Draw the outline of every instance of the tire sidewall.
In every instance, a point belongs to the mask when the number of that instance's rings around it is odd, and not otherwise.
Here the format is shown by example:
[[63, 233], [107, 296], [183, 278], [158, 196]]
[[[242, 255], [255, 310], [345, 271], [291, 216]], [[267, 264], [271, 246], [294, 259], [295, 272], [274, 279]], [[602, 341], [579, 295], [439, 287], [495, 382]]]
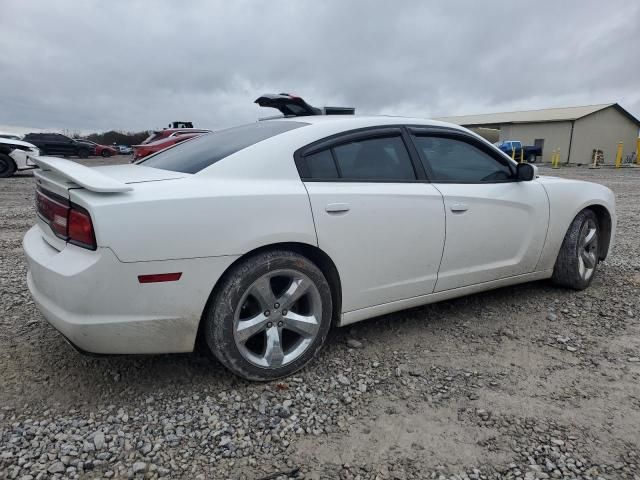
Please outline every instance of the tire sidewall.
[[[299, 370], [315, 356], [324, 343], [330, 329], [332, 313], [332, 302], [329, 284], [319, 268], [304, 256], [288, 251], [272, 251], [247, 258], [226, 274], [221, 286], [213, 297], [204, 316], [205, 326], [205, 335], [208, 346], [219, 361], [233, 372], [249, 380], [268, 381], [287, 376]], [[322, 304], [322, 318], [317, 336], [302, 355], [291, 363], [276, 369], [269, 369], [257, 366], [245, 359], [240, 353], [233, 337], [233, 326], [235, 310], [247, 289], [259, 278], [267, 273], [282, 269], [297, 270], [311, 279], [319, 290]]]
[[3, 153], [0, 156], [0, 161], [2, 164], [7, 166], [0, 171], [0, 178], [7, 178], [12, 176], [15, 172], [17, 168], [16, 164], [11, 157]]
[[600, 235], [599, 225], [596, 214], [590, 210], [583, 210], [575, 217], [566, 234], [557, 259], [554, 269], [553, 278], [557, 283], [567, 287], [580, 290], [588, 287], [596, 276], [598, 265], [597, 259], [592, 275], [586, 280], [582, 278], [579, 272], [579, 265], [578, 258], [580, 246], [580, 232], [585, 222], [592, 219], [596, 225], [597, 245], [599, 249]]

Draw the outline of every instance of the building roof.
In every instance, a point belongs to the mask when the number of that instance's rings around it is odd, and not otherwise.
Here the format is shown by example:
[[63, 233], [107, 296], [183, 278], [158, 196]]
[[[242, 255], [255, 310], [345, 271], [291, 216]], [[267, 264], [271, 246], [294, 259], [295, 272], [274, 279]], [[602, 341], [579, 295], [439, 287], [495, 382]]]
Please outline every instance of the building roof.
[[473, 115], [442, 117], [436, 118], [436, 120], [444, 121], [468, 127], [477, 126], [498, 126], [502, 124], [531, 123], [549, 122], [570, 121], [576, 120], [610, 107], [614, 107], [636, 124], [640, 126], [640, 120], [635, 117], [623, 108], [618, 103], [607, 103], [594, 105], [522, 111], [497, 113]]

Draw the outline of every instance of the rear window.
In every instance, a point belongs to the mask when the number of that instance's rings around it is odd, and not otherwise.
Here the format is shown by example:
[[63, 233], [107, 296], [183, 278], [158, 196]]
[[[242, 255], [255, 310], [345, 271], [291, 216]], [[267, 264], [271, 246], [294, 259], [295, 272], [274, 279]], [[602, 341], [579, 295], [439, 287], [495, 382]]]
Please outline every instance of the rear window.
[[288, 121], [284, 122], [278, 121], [268, 121], [249, 124], [202, 135], [183, 143], [178, 144], [168, 149], [141, 161], [139, 163], [149, 167], [185, 173], [196, 173], [210, 166], [220, 160], [243, 149], [262, 141], [288, 131], [307, 125], [308, 123]]

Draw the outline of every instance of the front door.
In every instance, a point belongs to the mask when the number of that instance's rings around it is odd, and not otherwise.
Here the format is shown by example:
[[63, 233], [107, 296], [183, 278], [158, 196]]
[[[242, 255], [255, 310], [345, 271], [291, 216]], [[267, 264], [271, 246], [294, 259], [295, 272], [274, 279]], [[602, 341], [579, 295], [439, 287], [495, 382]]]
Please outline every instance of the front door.
[[444, 244], [445, 217], [442, 196], [434, 186], [417, 180], [414, 164], [408, 153], [406, 145], [408, 137], [403, 137], [400, 128], [387, 128], [380, 131], [369, 131], [336, 139], [333, 144], [303, 155], [298, 163], [302, 178], [308, 191], [317, 232], [319, 247], [333, 259], [339, 271], [343, 294], [342, 313], [426, 294], [433, 293]]
[[446, 219], [446, 241], [435, 292], [472, 285], [527, 273], [533, 272], [540, 256], [545, 241], [549, 218], [548, 200], [543, 187], [535, 180], [527, 182], [514, 180], [515, 166], [486, 144], [470, 136], [451, 134], [421, 134], [417, 131], [412, 137], [434, 187], [438, 189], [444, 198]]

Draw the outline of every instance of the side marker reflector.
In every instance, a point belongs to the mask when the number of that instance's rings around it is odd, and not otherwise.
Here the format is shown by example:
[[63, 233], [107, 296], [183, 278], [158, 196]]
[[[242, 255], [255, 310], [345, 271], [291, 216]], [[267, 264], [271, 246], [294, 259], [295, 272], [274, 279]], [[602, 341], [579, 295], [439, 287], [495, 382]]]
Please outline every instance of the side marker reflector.
[[175, 273], [167, 273], [159, 274], [139, 275], [138, 280], [140, 284], [148, 283], [167, 282], [176, 281], [181, 278], [182, 272]]

